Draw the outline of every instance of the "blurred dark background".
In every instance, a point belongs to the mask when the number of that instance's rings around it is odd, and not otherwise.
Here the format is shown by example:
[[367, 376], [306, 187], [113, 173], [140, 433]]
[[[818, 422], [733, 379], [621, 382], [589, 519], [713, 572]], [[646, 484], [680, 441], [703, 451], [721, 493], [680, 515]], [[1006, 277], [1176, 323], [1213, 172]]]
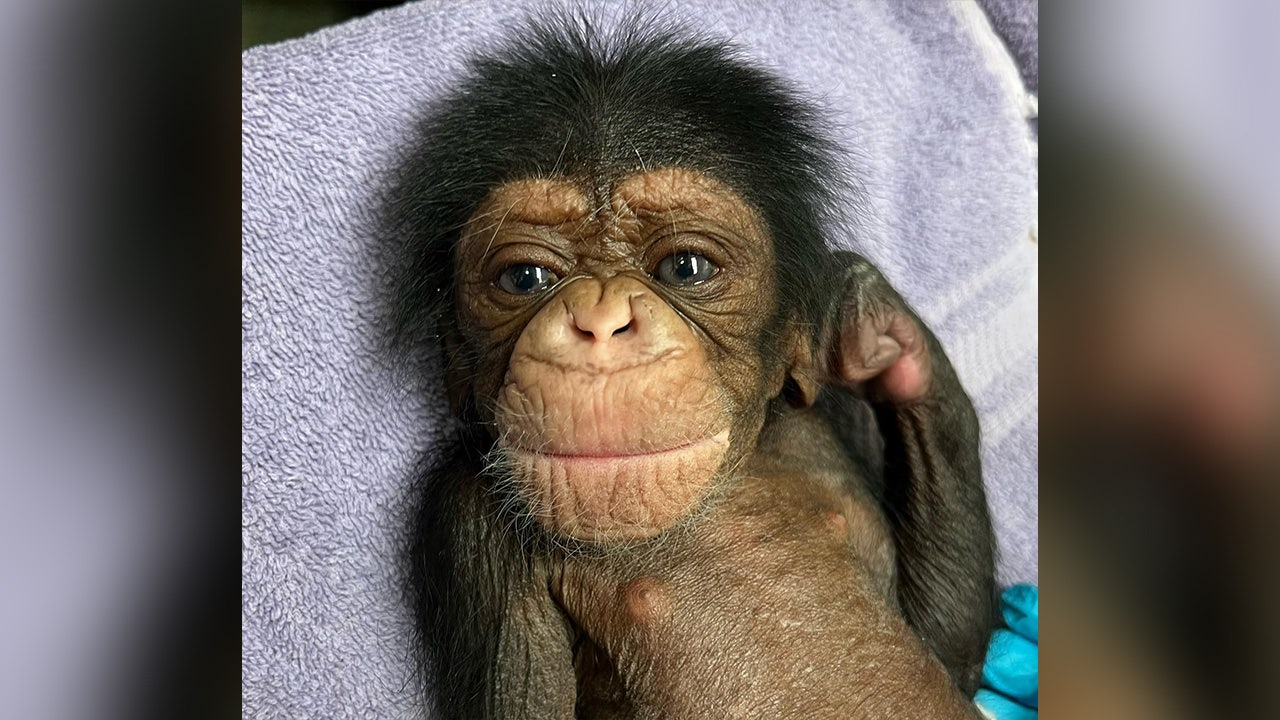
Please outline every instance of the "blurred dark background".
[[1041, 575], [1044, 588], [1042, 702], [1064, 718], [1161, 718], [1280, 717], [1280, 697], [1273, 691], [1280, 665], [1280, 568], [1274, 557], [1280, 508], [1280, 210], [1280, 144], [1270, 122], [1280, 104], [1271, 68], [1280, 66], [1280, 52], [1268, 37], [1280, 21], [1280, 5], [1262, 1], [1146, 0], [1115, 3], [1085, 2], [1045, 6], [1041, 90], [1052, 97], [1041, 125], [1041, 320]]

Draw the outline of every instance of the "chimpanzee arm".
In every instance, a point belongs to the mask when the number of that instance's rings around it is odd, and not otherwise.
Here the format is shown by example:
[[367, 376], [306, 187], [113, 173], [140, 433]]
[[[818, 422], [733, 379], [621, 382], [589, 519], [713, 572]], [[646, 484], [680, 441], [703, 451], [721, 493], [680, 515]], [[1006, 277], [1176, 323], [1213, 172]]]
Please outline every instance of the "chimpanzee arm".
[[422, 506], [413, 553], [413, 577], [419, 594], [415, 611], [427, 662], [426, 672], [441, 718], [573, 718], [577, 682], [572, 664], [570, 627], [551, 598], [538, 566], [523, 550], [511, 529], [501, 524], [494, 499], [482, 491], [482, 479], [469, 472], [447, 471], [432, 479]]
[[854, 253], [841, 253], [847, 267], [835, 363], [837, 376], [850, 383], [867, 382], [868, 395], [885, 441], [883, 504], [893, 530], [897, 553], [898, 598], [903, 614], [947, 668], [960, 687], [971, 696], [978, 686], [983, 659], [995, 618], [994, 541], [984, 492], [979, 453], [979, 430], [975, 411], [937, 339], [872, 264]]

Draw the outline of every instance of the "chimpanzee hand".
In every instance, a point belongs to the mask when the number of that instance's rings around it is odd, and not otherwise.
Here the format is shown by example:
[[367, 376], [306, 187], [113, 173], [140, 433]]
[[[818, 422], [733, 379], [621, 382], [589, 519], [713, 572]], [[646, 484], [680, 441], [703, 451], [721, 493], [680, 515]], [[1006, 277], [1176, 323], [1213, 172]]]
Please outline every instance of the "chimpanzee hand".
[[936, 344], [924, 325], [878, 270], [869, 262], [853, 253], [840, 253], [847, 264], [842, 314], [843, 321], [837, 341], [836, 374], [848, 383], [861, 383], [875, 379], [870, 388], [890, 403], [901, 404], [918, 400], [928, 392], [933, 368], [932, 355], [942, 353], [929, 347]]

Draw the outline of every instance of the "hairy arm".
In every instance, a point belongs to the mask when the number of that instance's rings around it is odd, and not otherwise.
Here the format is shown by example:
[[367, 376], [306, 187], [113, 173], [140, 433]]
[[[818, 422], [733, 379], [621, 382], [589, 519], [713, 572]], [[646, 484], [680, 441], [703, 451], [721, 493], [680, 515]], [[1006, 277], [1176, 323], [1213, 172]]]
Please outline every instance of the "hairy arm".
[[538, 566], [511, 531], [503, 529], [494, 499], [484, 492], [481, 478], [471, 472], [451, 470], [437, 475], [428, 486], [420, 517], [413, 555], [415, 584], [418, 591], [416, 613], [430, 682], [442, 718], [573, 718], [577, 683], [572, 664], [570, 629], [550, 597]]
[[847, 268], [835, 370], [845, 382], [868, 384], [869, 398], [885, 442], [883, 505], [890, 520], [897, 552], [898, 601], [906, 618], [946, 667], [961, 688], [971, 695], [977, 689], [986, 648], [995, 620], [994, 541], [985, 497], [979, 455], [979, 430], [976, 414], [938, 340], [872, 264], [854, 253], [841, 253]]

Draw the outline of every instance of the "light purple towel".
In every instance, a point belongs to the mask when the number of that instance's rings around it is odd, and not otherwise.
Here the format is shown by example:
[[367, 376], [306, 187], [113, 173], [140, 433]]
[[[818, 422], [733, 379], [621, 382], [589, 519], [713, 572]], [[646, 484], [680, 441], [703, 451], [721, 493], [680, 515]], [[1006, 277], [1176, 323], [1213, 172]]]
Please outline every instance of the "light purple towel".
[[[397, 718], [422, 716], [410, 645], [411, 624], [398, 575], [413, 464], [433, 447], [446, 408], [438, 382], [396, 369], [379, 350], [378, 318], [391, 245], [378, 231], [379, 209], [422, 111], [457, 79], [467, 52], [486, 45], [525, 14], [523, 2], [489, 0], [463, 3], [425, 2], [388, 10], [290, 42], [247, 50], [243, 56], [243, 479], [243, 715], [247, 718]], [[663, 7], [698, 28], [734, 38], [755, 60], [788, 78], [831, 110], [844, 143], [856, 149], [871, 203], [869, 233], [855, 244], [879, 265], [941, 337], [976, 402], [983, 426], [983, 461], [999, 540], [1002, 582], [1037, 580], [1036, 151], [1017, 69], [976, 3], [702, 0], [685, 8]]]

